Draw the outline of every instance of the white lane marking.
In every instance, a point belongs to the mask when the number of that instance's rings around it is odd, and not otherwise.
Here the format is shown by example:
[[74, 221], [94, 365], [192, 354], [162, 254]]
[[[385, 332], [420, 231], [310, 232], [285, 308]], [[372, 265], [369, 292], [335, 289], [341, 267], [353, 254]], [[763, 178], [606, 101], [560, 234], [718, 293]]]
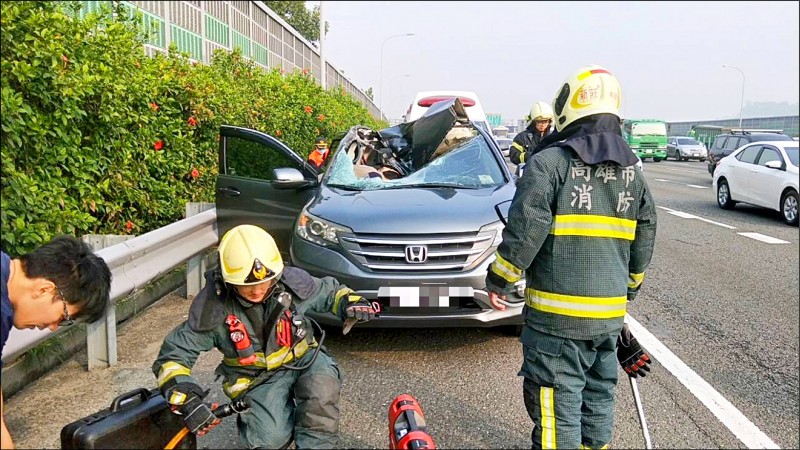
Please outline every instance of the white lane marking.
[[701, 186], [690, 184], [680, 182], [672, 180], [658, 178], [654, 181], [666, 182], [670, 183], [677, 184], [694, 188], [703, 189], [708, 189], [708, 187], [706, 186]]
[[699, 217], [689, 213], [687, 213], [680, 211], [676, 211], [672, 210], [674, 211], [669, 211], [669, 213], [678, 217], [679, 217], [687, 219], [694, 219], [699, 218]]
[[703, 218], [701, 217], [697, 217], [697, 219], [708, 223], [723, 227], [729, 229], [737, 229], [737, 227], [721, 223], [708, 219]]
[[744, 444], [749, 448], [772, 448], [779, 449], [778, 445], [773, 441], [742, 413], [671, 351], [636, 320], [626, 313], [630, 330], [640, 344], [666, 369], [674, 376], [699, 400]]
[[759, 233], [751, 232], [740, 232], [736, 234], [770, 244], [789, 244], [790, 242], [775, 238], [765, 235]]
[[666, 168], [663, 170], [667, 170], [671, 171], [684, 173], [699, 174], [707, 173], [707, 171], [693, 170], [686, 170], [678, 169]]
[[701, 217], [688, 213], [671, 209], [666, 207], [661, 206], [657, 206], [657, 208], [665, 210], [670, 214], [674, 215], [678, 217], [689, 219], [695, 219], [715, 225], [723, 227], [729, 229], [737, 229], [737, 227], [721, 223], [708, 219]]

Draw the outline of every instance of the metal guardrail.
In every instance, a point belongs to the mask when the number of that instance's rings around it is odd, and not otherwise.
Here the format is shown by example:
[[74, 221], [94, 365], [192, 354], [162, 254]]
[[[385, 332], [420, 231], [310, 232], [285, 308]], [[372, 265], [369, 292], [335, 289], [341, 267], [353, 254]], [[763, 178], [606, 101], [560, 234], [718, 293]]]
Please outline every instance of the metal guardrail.
[[[87, 354], [89, 358], [89, 369], [99, 366], [110, 366], [116, 362], [116, 326], [115, 305], [116, 301], [125, 297], [201, 252], [218, 243], [219, 239], [217, 231], [216, 209], [214, 208], [115, 245], [94, 252], [106, 261], [112, 273], [112, 282], [110, 296], [112, 304], [105, 319], [87, 325]], [[12, 328], [2, 356], [3, 361], [10, 361], [42, 342], [58, 334], [47, 330], [20, 330]], [[193, 276], [203, 276], [200, 270], [193, 270]]]

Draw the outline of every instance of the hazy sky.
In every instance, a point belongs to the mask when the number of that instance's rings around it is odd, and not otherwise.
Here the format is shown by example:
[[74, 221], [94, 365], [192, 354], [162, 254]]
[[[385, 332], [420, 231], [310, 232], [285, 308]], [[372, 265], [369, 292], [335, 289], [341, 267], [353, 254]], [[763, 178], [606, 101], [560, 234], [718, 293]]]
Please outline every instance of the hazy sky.
[[[622, 83], [623, 116], [659, 118], [670, 121], [738, 118], [741, 98], [742, 76], [737, 70], [721, 67], [725, 64], [740, 68], [746, 74], [744, 102], [763, 101], [798, 103], [800, 36], [798, 2], [517, 2], [360, 2], [324, 1], [323, 14], [331, 26], [324, 45], [325, 57], [360, 89], [374, 88], [375, 100], [393, 120], [402, 116], [418, 90], [469, 90], [477, 93], [487, 113], [501, 113], [504, 121], [523, 117], [536, 100], [551, 101], [567, 76], [582, 65], [597, 64], [607, 67]], [[380, 97], [381, 46], [383, 45], [383, 101]], [[385, 38], [403, 33], [415, 33], [410, 37]]]

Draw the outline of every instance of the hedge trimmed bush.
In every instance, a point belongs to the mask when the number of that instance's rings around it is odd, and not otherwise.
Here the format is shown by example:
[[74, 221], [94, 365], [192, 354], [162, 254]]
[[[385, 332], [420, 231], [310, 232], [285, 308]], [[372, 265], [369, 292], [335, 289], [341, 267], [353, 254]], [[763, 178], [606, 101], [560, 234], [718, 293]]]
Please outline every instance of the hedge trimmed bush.
[[24, 254], [57, 234], [141, 234], [183, 218], [186, 202], [213, 201], [217, 168], [218, 128], [224, 123], [257, 129], [275, 136], [305, 157], [319, 133], [330, 137], [356, 124], [379, 128], [388, 124], [376, 121], [359, 102], [339, 89], [323, 90], [305, 70], [287, 74], [279, 70], [265, 71], [234, 52], [216, 52], [210, 65], [194, 64], [173, 49], [168, 54], [150, 58], [143, 54], [142, 45], [145, 37], [123, 11], [113, 17], [110, 10], [78, 19], [79, 2], [2, 2], [2, 132], [0, 138], [2, 161], [2, 204], [0, 218], [2, 249], [12, 255]]

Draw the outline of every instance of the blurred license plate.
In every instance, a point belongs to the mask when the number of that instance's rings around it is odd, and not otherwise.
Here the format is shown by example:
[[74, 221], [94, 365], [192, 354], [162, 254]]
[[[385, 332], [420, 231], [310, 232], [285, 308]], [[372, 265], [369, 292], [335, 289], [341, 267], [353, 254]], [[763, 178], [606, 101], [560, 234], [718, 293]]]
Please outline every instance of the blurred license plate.
[[647, 148], [646, 153], [652, 153], [652, 149], [648, 149]]
[[389, 287], [380, 287], [378, 291], [378, 296], [380, 300], [388, 300], [388, 306], [393, 307], [408, 307], [412, 308], [425, 307], [445, 307], [458, 306], [458, 298], [465, 297], [474, 298], [474, 292], [472, 287], [425, 286], [421, 287], [393, 286]]

